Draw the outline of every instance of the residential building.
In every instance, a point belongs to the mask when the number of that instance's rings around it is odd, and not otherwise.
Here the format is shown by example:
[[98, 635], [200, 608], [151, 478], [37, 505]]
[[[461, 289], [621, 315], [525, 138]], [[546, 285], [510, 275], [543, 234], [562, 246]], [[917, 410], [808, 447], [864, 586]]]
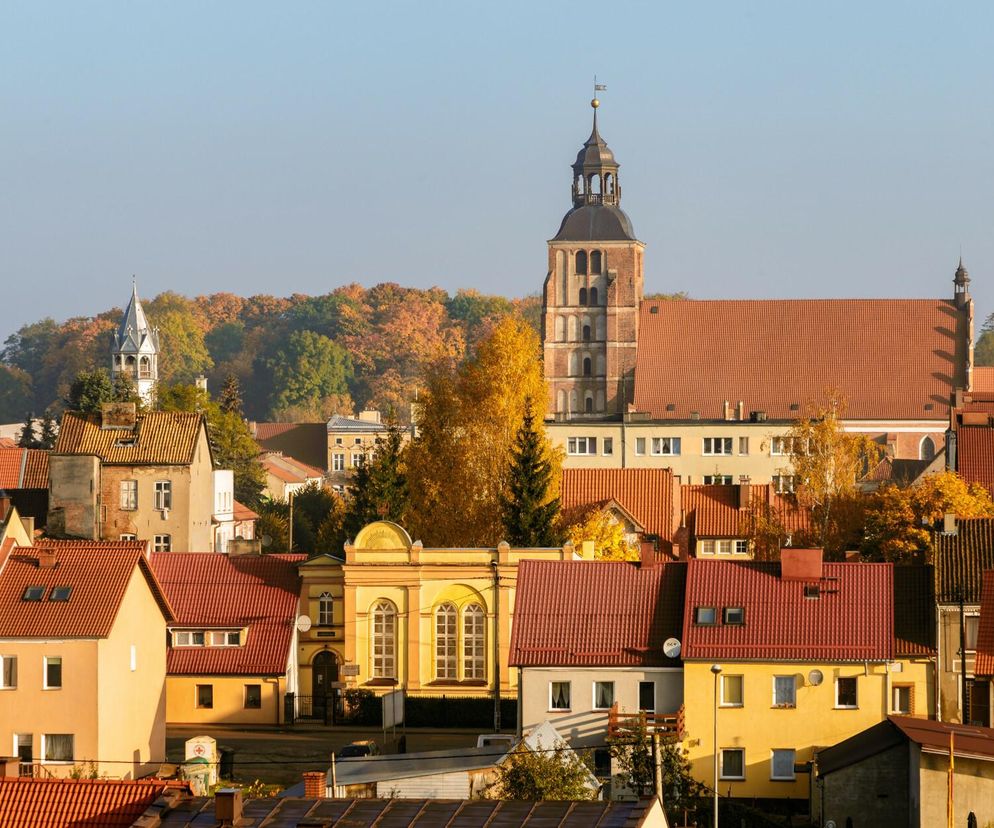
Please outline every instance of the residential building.
[[677, 642], [681, 632], [687, 564], [675, 562], [646, 565], [616, 561], [523, 561], [520, 566], [509, 664], [518, 671], [519, 729], [528, 731], [548, 719], [575, 749], [592, 748], [599, 776], [610, 776], [610, 759], [606, 748], [608, 737], [641, 715], [649, 730], [677, 740], [682, 733], [683, 667], [678, 646], [668, 647], [667, 642]]
[[[342, 567], [344, 593], [345, 657], [339, 671], [349, 685], [382, 692], [403, 686], [411, 696], [426, 693], [492, 698], [496, 678], [501, 696], [515, 697], [518, 677], [507, 666], [519, 564], [524, 560], [571, 560], [577, 557], [572, 547], [512, 549], [506, 542], [490, 548], [426, 548], [395, 523], [380, 521], [365, 526], [345, 548], [345, 562]], [[309, 579], [308, 597], [323, 589], [319, 581]], [[336, 575], [331, 575], [329, 589], [334, 586]], [[326, 650], [337, 658], [337, 650]]]
[[976, 724], [987, 726], [992, 722], [988, 681], [975, 675], [975, 667], [984, 571], [994, 568], [994, 518], [957, 519], [950, 516], [942, 529], [933, 533], [935, 592], [937, 607], [938, 675], [938, 718], [943, 721]]
[[818, 779], [811, 811], [820, 824], [888, 825], [927, 828], [947, 824], [947, 802], [952, 799], [952, 824], [957, 826], [984, 825], [990, 814], [994, 795], [994, 730], [926, 720], [904, 716], [891, 715], [885, 720], [831, 747], [818, 751]]
[[174, 619], [171, 608], [147, 560], [145, 542], [97, 542], [69, 541], [0, 549], [0, 740], [18, 755], [24, 775], [68, 776], [77, 769], [117, 778], [136, 778], [154, 772], [165, 756], [165, 717], [166, 627]]
[[208, 552], [213, 549], [214, 467], [204, 419], [199, 413], [150, 411], [138, 414], [133, 403], [105, 403], [100, 414], [88, 415], [65, 412], [56, 446], [49, 459], [51, 488], [48, 532], [53, 535], [103, 540], [136, 539], [148, 542], [154, 551], [183, 551]]
[[34, 539], [34, 521], [30, 518], [22, 518], [19, 514], [16, 506], [11, 503], [10, 499], [0, 492], [0, 556], [4, 547], [21, 546], [30, 546]]
[[827, 388], [837, 389], [848, 401], [843, 427], [888, 443], [898, 459], [930, 459], [942, 448], [952, 394], [973, 388], [973, 304], [969, 292], [970, 277], [961, 262], [955, 272], [951, 298], [919, 300], [673, 300], [644, 298], [644, 248], [622, 208], [618, 161], [599, 133], [595, 99], [593, 129], [572, 166], [572, 205], [548, 246], [548, 270], [543, 289], [544, 366], [549, 388], [550, 438], [566, 450], [566, 467], [668, 466], [684, 483], [737, 482], [740, 475], [765, 484], [788, 463], [774, 452], [775, 442], [811, 404], [823, 403]]
[[313, 467], [287, 456], [272, 453], [263, 456], [262, 463], [266, 477], [266, 484], [262, 493], [266, 497], [275, 500], [287, 501], [296, 493], [309, 485], [324, 486], [325, 474], [321, 469]]
[[948, 447], [945, 458], [947, 468], [955, 471], [968, 483], [978, 483], [990, 492], [994, 492], [994, 389], [987, 391], [974, 391], [970, 393], [957, 395], [956, 404], [950, 415], [949, 430], [947, 435]]
[[151, 564], [176, 613], [168, 631], [166, 694], [166, 719], [170, 723], [280, 724], [284, 719], [284, 696], [297, 690], [297, 648], [296, 627], [301, 583], [295, 568], [306, 556], [290, 554], [270, 555], [207, 555], [170, 553], [151, 555]]
[[341, 684], [347, 679], [343, 672], [346, 656], [346, 628], [343, 566], [345, 558], [322, 552], [298, 565], [298, 573], [301, 580], [301, 612], [307, 619], [299, 632], [299, 666], [300, 676], [294, 710], [295, 718], [313, 718], [334, 721], [342, 708]]
[[265, 452], [277, 453], [314, 467], [327, 471], [327, 424], [323, 422], [307, 423], [290, 423], [250, 422], [249, 427], [253, 437]]
[[890, 714], [929, 715], [934, 698], [931, 660], [927, 655], [904, 656], [895, 631], [894, 568], [891, 564], [823, 563], [821, 550], [783, 549], [780, 562], [691, 559], [688, 564], [683, 643], [686, 747], [695, 778], [712, 785], [717, 749], [721, 795], [752, 800], [805, 800], [809, 794], [810, 774], [797, 770], [813, 760], [817, 749], [841, 741], [883, 720]]
[[0, 492], [4, 493], [18, 509], [19, 514], [23, 517], [33, 519], [37, 527], [44, 527], [47, 519], [48, 503], [49, 475], [48, 450], [0, 446]]
[[[994, 569], [983, 572], [980, 615], [974, 672], [975, 676], [973, 694], [977, 699], [986, 694], [987, 711], [994, 710]], [[983, 709], [984, 702], [979, 701], [976, 706]]]
[[137, 286], [133, 282], [133, 292], [115, 335], [111, 363], [111, 371], [114, 378], [123, 375], [131, 380], [145, 405], [149, 405], [154, 401], [155, 388], [158, 381], [158, 366], [157, 361], [160, 349], [159, 329], [149, 325], [137, 293]]
[[[336, 491], [342, 491], [359, 465], [371, 457], [376, 445], [388, 436], [389, 426], [381, 421], [380, 411], [375, 410], [362, 410], [356, 418], [335, 414], [327, 421], [327, 467], [329, 471], [329, 480]], [[404, 432], [403, 438], [406, 442], [410, 432]]]

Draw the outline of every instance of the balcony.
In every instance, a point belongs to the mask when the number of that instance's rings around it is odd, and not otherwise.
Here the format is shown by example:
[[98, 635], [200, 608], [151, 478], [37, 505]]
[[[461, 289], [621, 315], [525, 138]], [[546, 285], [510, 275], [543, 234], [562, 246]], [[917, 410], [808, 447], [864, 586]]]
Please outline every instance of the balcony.
[[608, 725], [608, 738], [623, 736], [638, 730], [644, 729], [649, 736], [658, 735], [664, 740], [677, 741], [682, 740], [684, 727], [684, 708], [683, 704], [675, 713], [653, 713], [642, 711], [631, 713], [621, 712], [616, 701], [609, 710]]

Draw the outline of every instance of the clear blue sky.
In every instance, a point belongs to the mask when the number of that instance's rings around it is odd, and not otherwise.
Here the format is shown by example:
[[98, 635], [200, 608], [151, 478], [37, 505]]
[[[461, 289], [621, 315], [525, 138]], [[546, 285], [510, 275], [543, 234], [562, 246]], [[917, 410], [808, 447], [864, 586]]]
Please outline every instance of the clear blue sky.
[[602, 132], [622, 164], [623, 205], [647, 248], [647, 291], [688, 290], [694, 297], [947, 296], [960, 248], [971, 272], [979, 324], [994, 307], [994, 5], [987, 3], [661, 3], [577, 2], [50, 3], [6, 1], [0, 11], [0, 338], [37, 317], [89, 314], [126, 301], [133, 272], [142, 292], [322, 293], [353, 279], [523, 295], [540, 289], [545, 273], [545, 246], [569, 205], [569, 165], [589, 130], [592, 75], [608, 84], [601, 110]]

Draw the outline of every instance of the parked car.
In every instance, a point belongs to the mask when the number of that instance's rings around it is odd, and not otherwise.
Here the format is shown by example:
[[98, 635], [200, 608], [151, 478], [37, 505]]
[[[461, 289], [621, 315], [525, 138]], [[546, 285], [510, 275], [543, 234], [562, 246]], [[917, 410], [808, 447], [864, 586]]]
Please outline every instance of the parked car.
[[357, 740], [343, 747], [337, 754], [337, 758], [360, 758], [380, 755], [380, 750], [376, 742], [372, 740]]

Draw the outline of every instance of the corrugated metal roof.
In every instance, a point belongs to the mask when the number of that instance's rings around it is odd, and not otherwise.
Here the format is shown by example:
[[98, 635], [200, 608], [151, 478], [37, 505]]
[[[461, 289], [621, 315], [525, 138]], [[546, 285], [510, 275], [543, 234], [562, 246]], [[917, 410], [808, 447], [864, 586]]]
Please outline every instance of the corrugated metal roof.
[[973, 518], [969, 519], [957, 519], [956, 532], [951, 534], [939, 531], [933, 532], [933, 561], [935, 568], [935, 593], [938, 603], [948, 603], [958, 601], [961, 588], [965, 603], [976, 604], [980, 603], [983, 572], [988, 569], [994, 569], [994, 518]]
[[789, 406], [797, 404], [802, 412], [809, 401], [823, 399], [827, 388], [838, 389], [848, 400], [848, 418], [944, 419], [954, 388], [966, 386], [967, 314], [948, 300], [794, 300], [642, 301], [633, 399], [636, 409], [659, 419], [688, 419], [695, 410], [705, 419], [724, 419], [724, 402], [744, 401], [745, 411], [765, 411], [770, 418], [795, 419], [799, 414]]
[[994, 570], [988, 570], [983, 575], [983, 584], [976, 659], [975, 673], [979, 676], [994, 676]]
[[687, 564], [677, 561], [645, 567], [625, 562], [597, 561], [522, 561], [519, 567], [510, 650], [510, 665], [516, 666], [680, 666], [681, 661], [665, 657], [661, 648], [666, 639], [680, 634]]
[[326, 428], [327, 432], [337, 432], [374, 433], [388, 431], [388, 426], [384, 423], [379, 423], [347, 417], [339, 415], [334, 415], [328, 420]]
[[563, 470], [560, 494], [560, 500], [564, 510], [614, 500], [642, 525], [647, 533], [654, 534], [667, 541], [672, 539], [674, 527], [673, 498], [673, 476], [670, 469], [600, 469], [578, 468]]
[[[118, 542], [80, 541], [65, 543], [54, 541], [31, 547], [15, 547], [0, 572], [0, 637], [29, 637], [89, 638], [106, 637], [110, 632], [136, 565], [143, 572], [167, 620], [172, 620], [173, 613], [145, 557], [146, 544], [142, 542]], [[72, 587], [67, 601], [50, 601], [49, 596], [53, 587]], [[28, 586], [43, 587], [43, 599], [39, 601], [24, 601], [23, 596]], [[39, 567], [39, 556], [46, 552], [54, 552], [56, 564], [52, 567]]]
[[0, 824], [6, 828], [69, 828], [74, 825], [83, 828], [114, 828], [131, 826], [171, 783], [160, 780], [52, 779], [38, 778], [0, 778]]
[[55, 454], [89, 454], [99, 456], [104, 464], [125, 465], [189, 465], [192, 461], [201, 429], [205, 428], [201, 414], [188, 412], [153, 412], [139, 414], [134, 429], [101, 429], [100, 415], [84, 416], [70, 411], [64, 414], [55, 450]]
[[173, 628], [248, 628], [245, 645], [240, 647], [169, 647], [167, 659], [168, 674], [229, 675], [282, 675], [285, 671], [299, 602], [300, 580], [295, 567], [307, 557], [296, 554], [227, 556], [207, 553], [153, 553], [150, 561], [177, 614]]
[[[687, 585], [683, 627], [683, 659], [790, 661], [844, 661], [885, 660], [894, 657], [893, 570], [892, 564], [824, 563], [819, 598], [805, 598], [805, 581], [780, 579], [780, 563], [691, 559], [688, 563]], [[694, 612], [697, 607], [715, 607], [719, 623], [712, 626], [696, 625]], [[741, 625], [721, 624], [722, 609], [728, 607], [743, 607], [746, 621]]]

